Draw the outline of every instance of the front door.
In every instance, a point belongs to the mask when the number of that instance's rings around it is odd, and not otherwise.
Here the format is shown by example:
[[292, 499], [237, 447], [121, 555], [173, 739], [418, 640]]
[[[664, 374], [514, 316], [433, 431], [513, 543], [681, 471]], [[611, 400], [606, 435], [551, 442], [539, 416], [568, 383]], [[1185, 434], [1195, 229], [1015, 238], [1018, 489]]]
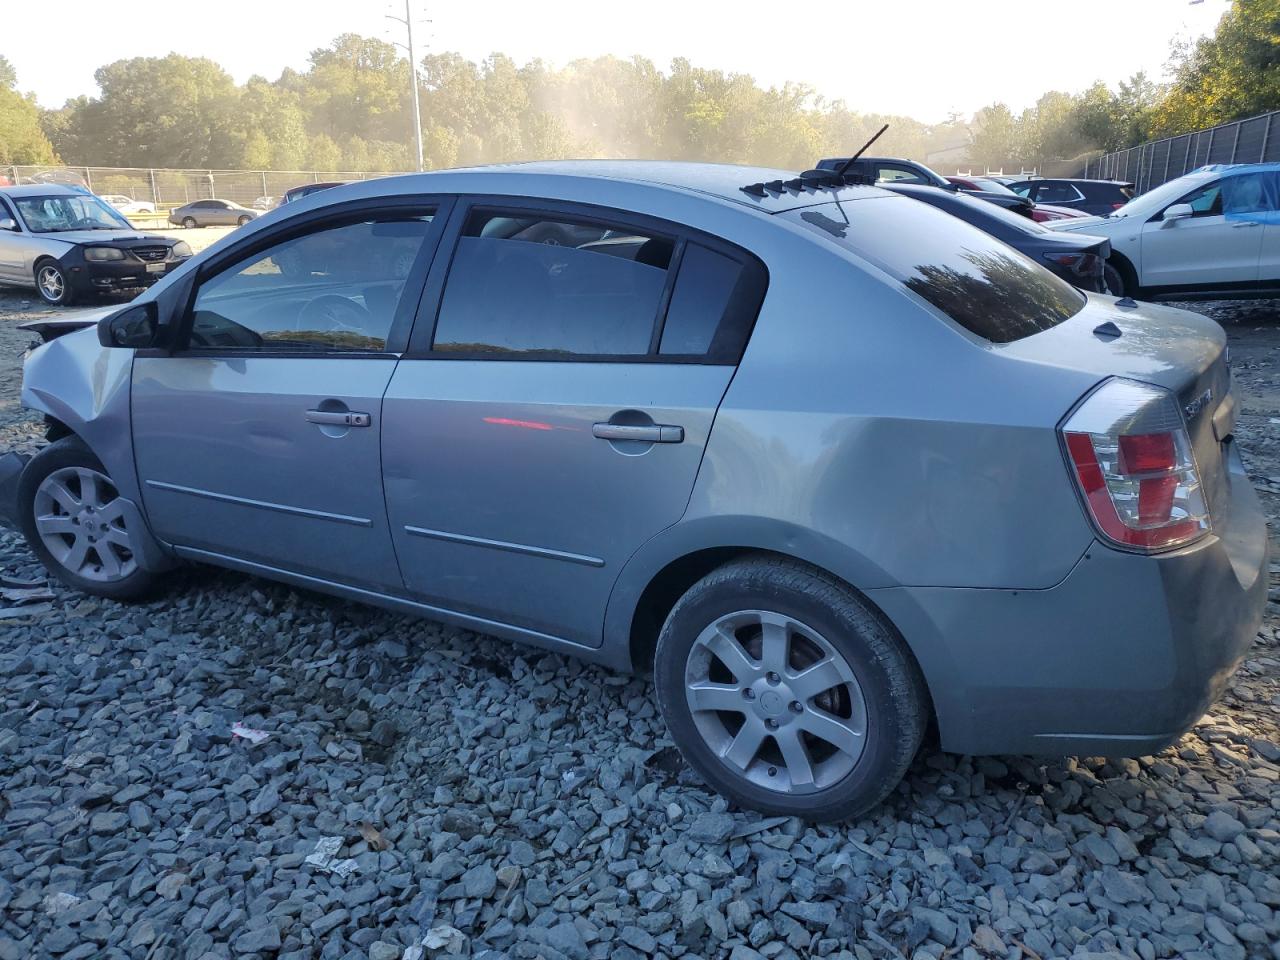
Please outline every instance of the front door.
[[[30, 240], [20, 232], [20, 227], [9, 230], [0, 230], [0, 279], [11, 281], [30, 282], [31, 278], [26, 272], [26, 249]], [[4, 199], [0, 199], [0, 220], [14, 219], [16, 224], [16, 213]]]
[[389, 518], [407, 590], [430, 604], [590, 646], [600, 645], [605, 605], [622, 565], [645, 541], [678, 520], [686, 508], [718, 404], [728, 386], [762, 291], [752, 258], [732, 249], [688, 241], [674, 231], [617, 216], [583, 218], [517, 209], [475, 209], [462, 219], [434, 331], [398, 367], [384, 402], [383, 460]]
[[1142, 261], [1140, 283], [1144, 286], [1187, 286], [1257, 282], [1264, 229], [1259, 219], [1249, 219], [1240, 215], [1257, 211], [1254, 191], [1261, 198], [1261, 175], [1254, 174], [1225, 178], [1198, 189], [1176, 203], [1191, 205], [1193, 216], [1175, 220], [1156, 219], [1144, 224], [1142, 231]]
[[182, 348], [167, 356], [138, 356], [133, 370], [132, 413], [136, 459], [148, 518], [158, 536], [197, 555], [213, 554], [342, 583], [398, 590], [400, 578], [387, 528], [380, 473], [379, 446], [383, 396], [397, 362], [393, 339], [410, 323], [437, 228], [429, 210], [350, 214], [343, 223], [326, 220], [303, 234], [257, 244], [244, 257], [199, 278]]

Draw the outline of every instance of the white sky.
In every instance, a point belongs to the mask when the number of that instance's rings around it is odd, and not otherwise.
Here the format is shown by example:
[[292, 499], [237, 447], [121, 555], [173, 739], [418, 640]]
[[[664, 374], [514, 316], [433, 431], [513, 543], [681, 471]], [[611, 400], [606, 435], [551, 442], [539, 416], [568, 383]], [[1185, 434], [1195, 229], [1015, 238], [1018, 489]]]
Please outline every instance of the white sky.
[[[556, 66], [580, 57], [606, 54], [647, 56], [665, 70], [672, 58], [684, 55], [696, 65], [749, 73], [765, 86], [802, 81], [830, 99], [842, 98], [856, 111], [906, 114], [931, 123], [955, 111], [967, 116], [991, 102], [1002, 99], [1017, 111], [1051, 88], [1075, 93], [1100, 78], [1111, 86], [1140, 69], [1161, 76], [1171, 40], [1209, 34], [1228, 7], [1228, 0], [1033, 0], [983, 4], [940, 0], [829, 0], [825, 2], [652, 0], [637, 3], [594, 0], [412, 0], [423, 22], [415, 39], [420, 49], [455, 50], [472, 59], [503, 51], [522, 63], [537, 56]], [[44, 25], [40, 43], [23, 42], [36, 34], [25, 30], [0, 31], [0, 51], [17, 69], [20, 89], [35, 92], [42, 106], [60, 106], [68, 97], [97, 93], [93, 69], [113, 59], [178, 53], [215, 59], [241, 83], [256, 72], [274, 80], [285, 66], [303, 68], [310, 52], [345, 31], [403, 41], [403, 29], [383, 15], [404, 12], [403, 0], [221, 0], [209, 4], [175, 0], [187, 25], [181, 26], [174, 3], [136, 18], [101, 0], [60, 0], [56, 26]]]

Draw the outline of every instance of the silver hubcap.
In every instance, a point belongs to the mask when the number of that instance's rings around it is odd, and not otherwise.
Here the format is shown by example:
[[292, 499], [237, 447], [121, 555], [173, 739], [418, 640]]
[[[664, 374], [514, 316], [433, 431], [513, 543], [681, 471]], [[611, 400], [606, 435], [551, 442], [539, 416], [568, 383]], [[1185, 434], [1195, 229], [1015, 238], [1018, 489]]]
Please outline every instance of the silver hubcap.
[[65, 292], [64, 281], [60, 272], [52, 267], [46, 266], [39, 271], [38, 282], [40, 288], [48, 300], [55, 301], [61, 300]]
[[847, 660], [821, 634], [799, 621], [775, 612], [747, 609], [720, 618], [702, 632], [691, 649], [685, 671], [686, 697], [695, 725], [708, 747], [730, 770], [757, 785], [783, 793], [806, 793], [831, 787], [854, 769], [864, 751], [867, 728], [866, 704], [859, 683]]
[[84, 467], [66, 467], [53, 472], [42, 481], [36, 492], [34, 506], [36, 529], [44, 545], [56, 561], [69, 571], [86, 579], [102, 582], [118, 581], [133, 573], [137, 566], [124, 521], [121, 501], [110, 479], [100, 472]]

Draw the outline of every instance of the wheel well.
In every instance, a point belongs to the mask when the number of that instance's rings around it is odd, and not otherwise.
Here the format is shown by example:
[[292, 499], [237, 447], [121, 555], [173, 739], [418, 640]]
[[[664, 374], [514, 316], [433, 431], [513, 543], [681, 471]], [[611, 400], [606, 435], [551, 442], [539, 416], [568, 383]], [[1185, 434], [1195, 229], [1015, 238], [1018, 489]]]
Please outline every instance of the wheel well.
[[724, 547], [702, 550], [674, 560], [661, 570], [648, 584], [640, 597], [633, 615], [630, 636], [630, 655], [632, 667], [638, 674], [651, 671], [659, 633], [669, 613], [679, 599], [699, 580], [715, 569], [739, 557], [762, 552], [744, 547]]
[[44, 418], [46, 429], [46, 439], [51, 443], [68, 436], [75, 435], [73, 430], [61, 421], [50, 415], [46, 414]]
[[1113, 250], [1107, 261], [1120, 273], [1125, 285], [1127, 294], [1136, 293], [1139, 287], [1137, 272], [1131, 261], [1123, 254]]

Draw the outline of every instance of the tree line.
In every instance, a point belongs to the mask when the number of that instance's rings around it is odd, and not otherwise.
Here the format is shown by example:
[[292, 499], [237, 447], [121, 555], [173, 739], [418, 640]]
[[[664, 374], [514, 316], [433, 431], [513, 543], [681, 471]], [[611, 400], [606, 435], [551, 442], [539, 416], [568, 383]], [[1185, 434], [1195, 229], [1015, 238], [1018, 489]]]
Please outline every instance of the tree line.
[[[927, 125], [911, 118], [860, 112], [798, 83], [764, 89], [749, 75], [699, 67], [679, 58], [665, 71], [643, 57], [582, 59], [557, 68], [536, 59], [522, 65], [499, 53], [475, 63], [453, 52], [428, 55], [418, 65], [425, 161], [429, 168], [529, 159], [591, 156], [715, 160], [803, 170], [821, 156], [848, 153], [886, 122], [891, 126], [876, 150], [921, 159], [947, 149], [975, 167], [1024, 168], [1134, 144], [1280, 108], [1280, 0], [1235, 0], [1213, 36], [1173, 50], [1169, 84], [1156, 84], [1140, 72], [1113, 90], [1101, 82], [1078, 94], [1051, 90], [1019, 115], [997, 102], [974, 115]], [[240, 86], [212, 60], [177, 55], [119, 60], [96, 70], [99, 95], [74, 98], [58, 109], [40, 110], [33, 96], [21, 93], [11, 65], [0, 56], [0, 164], [53, 163], [100, 166], [399, 171], [413, 168], [409, 65], [393, 44], [347, 33], [311, 55], [305, 70], [287, 69], [274, 81], [256, 75]]]

